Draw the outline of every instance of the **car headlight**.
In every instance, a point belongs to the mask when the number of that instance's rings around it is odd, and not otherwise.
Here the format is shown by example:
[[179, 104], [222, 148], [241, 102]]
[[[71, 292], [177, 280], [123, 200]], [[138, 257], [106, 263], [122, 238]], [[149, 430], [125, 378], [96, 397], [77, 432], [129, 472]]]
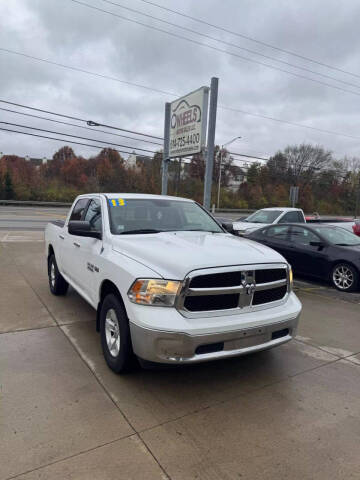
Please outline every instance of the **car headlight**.
[[181, 282], [177, 281], [156, 279], [137, 279], [128, 291], [128, 297], [130, 301], [137, 304], [146, 305], [172, 307], [174, 305], [176, 298], [181, 286]]

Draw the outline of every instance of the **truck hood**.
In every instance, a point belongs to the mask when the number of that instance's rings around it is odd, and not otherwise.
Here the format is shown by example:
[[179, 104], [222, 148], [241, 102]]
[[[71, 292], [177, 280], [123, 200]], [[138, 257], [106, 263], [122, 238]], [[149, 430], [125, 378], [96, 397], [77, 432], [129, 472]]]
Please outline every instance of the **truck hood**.
[[237, 231], [254, 230], [262, 228], [267, 226], [271, 224], [262, 223], [242, 222], [234, 222], [233, 225], [233, 229]]
[[239, 238], [230, 234], [216, 234], [208, 232], [164, 232], [156, 234], [113, 236], [113, 249], [117, 252], [133, 259], [153, 270], [164, 278], [182, 280], [186, 274], [193, 270], [207, 268], [262, 263], [287, 262], [280, 254], [270, 248], [250, 240]]

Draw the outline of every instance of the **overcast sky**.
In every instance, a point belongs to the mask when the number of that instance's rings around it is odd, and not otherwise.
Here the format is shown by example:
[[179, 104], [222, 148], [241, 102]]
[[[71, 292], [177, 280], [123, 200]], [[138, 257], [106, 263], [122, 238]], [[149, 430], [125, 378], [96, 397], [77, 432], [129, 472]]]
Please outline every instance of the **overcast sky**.
[[[116, 78], [180, 96], [210, 82], [212, 76], [219, 76], [219, 105], [359, 137], [360, 69], [358, 46], [360, 7], [359, 1], [311, 0], [296, 1], [282, 0], [197, 0], [153, 0], [159, 4], [239, 33], [316, 60], [353, 74], [347, 74], [309, 62], [160, 9], [139, 0], [112, 0], [119, 4], [280, 60], [333, 77], [329, 79], [285, 65], [162, 23], [100, 0], [82, 0], [88, 4], [209, 45], [354, 92], [350, 93], [335, 89], [204, 47], [86, 7], [68, 0], [0, 0], [0, 47]], [[176, 97], [58, 67], [0, 51], [0, 99], [118, 126], [127, 129], [162, 136], [164, 103]], [[359, 140], [319, 132], [218, 108], [216, 142], [222, 144], [239, 135], [243, 138], [232, 145], [230, 150], [255, 155], [268, 156], [290, 144], [306, 142], [323, 145], [337, 156], [359, 156]], [[0, 153], [49, 157], [64, 143], [0, 131]], [[156, 146], [39, 120], [0, 110], [0, 120], [150, 149]], [[95, 149], [73, 145], [74, 151], [87, 157], [96, 153]], [[30, 113], [38, 113], [0, 103], [0, 107]], [[23, 130], [19, 127], [3, 126]]]

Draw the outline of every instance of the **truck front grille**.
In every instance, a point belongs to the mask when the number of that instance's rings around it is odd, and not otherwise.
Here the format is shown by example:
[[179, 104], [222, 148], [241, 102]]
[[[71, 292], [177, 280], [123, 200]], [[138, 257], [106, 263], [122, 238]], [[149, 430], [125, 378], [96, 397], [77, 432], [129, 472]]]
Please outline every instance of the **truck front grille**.
[[250, 309], [256, 306], [267, 304], [281, 300], [286, 296], [288, 289], [288, 270], [286, 265], [282, 265], [271, 268], [261, 268], [261, 266], [247, 267], [244, 269], [231, 267], [220, 269], [214, 269], [212, 273], [198, 274], [194, 273], [190, 275], [186, 282], [179, 301], [178, 308], [186, 313], [230, 311], [237, 313], [245, 308]]
[[238, 304], [239, 296], [238, 294], [223, 294], [225, 295], [191, 296], [186, 297], [184, 305], [187, 310], [192, 312], [197, 311], [221, 310], [226, 309], [237, 308]]
[[274, 288], [266, 290], [259, 291], [255, 291], [254, 294], [253, 298], [252, 305], [257, 305], [269, 303], [275, 301], [281, 300], [286, 294], [287, 290], [287, 286], [282, 286], [280, 287]]

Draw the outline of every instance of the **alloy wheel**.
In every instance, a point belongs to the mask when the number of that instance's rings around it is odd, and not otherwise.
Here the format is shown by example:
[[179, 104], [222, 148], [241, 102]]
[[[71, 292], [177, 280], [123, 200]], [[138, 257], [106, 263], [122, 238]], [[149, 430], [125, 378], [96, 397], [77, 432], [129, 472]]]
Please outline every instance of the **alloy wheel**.
[[54, 289], [56, 278], [56, 274], [54, 262], [51, 262], [50, 273], [50, 277], [51, 285]]
[[352, 287], [352, 286], [354, 282], [354, 275], [351, 269], [345, 265], [340, 265], [334, 269], [333, 274], [333, 281], [336, 286], [340, 289], [343, 290], [347, 290]]
[[116, 313], [114, 309], [109, 309], [106, 314], [105, 323], [105, 331], [106, 341], [109, 352], [113, 357], [117, 357], [119, 353], [120, 349], [120, 331], [119, 324]]

